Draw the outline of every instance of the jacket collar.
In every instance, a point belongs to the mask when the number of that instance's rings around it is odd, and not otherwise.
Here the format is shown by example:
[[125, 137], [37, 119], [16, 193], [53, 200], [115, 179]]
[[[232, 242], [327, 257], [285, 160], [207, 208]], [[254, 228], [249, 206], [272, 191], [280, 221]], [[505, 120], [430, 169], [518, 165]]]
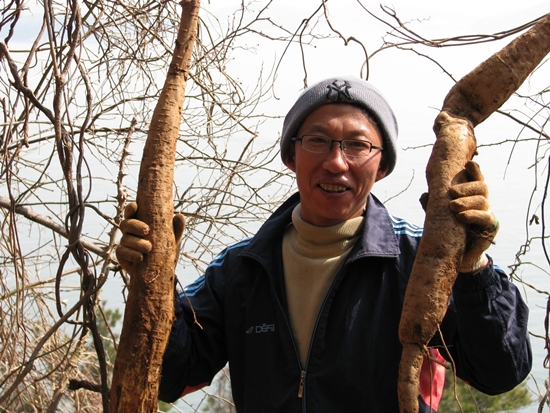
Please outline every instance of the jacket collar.
[[[358, 244], [354, 249], [349, 258], [353, 259], [370, 256], [375, 257], [395, 257], [399, 255], [399, 246], [389, 213], [381, 202], [370, 193], [367, 205], [363, 234]], [[295, 193], [280, 206], [269, 219], [265, 222], [242, 253], [257, 259], [268, 268], [274, 256], [273, 251], [280, 250], [284, 230], [291, 221], [292, 211], [300, 201], [299, 193]]]
[[360, 250], [358, 252], [358, 257], [364, 256], [395, 257], [399, 255], [400, 251], [398, 242], [390, 216], [386, 208], [374, 195], [370, 194], [368, 200], [366, 212], [365, 227], [362, 237]]

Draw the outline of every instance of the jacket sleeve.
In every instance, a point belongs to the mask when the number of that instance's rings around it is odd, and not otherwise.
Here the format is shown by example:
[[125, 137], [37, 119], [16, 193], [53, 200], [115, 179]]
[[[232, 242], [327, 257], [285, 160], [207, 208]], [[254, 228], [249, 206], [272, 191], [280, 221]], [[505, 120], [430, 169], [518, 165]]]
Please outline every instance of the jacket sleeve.
[[532, 356], [528, 330], [528, 309], [515, 285], [510, 282], [502, 270], [493, 266], [491, 259], [489, 265], [477, 274], [459, 274], [455, 285], [447, 314], [441, 328], [447, 346], [439, 351], [448, 359], [452, 357], [459, 377], [486, 394], [493, 395], [511, 390], [526, 378], [532, 368]]
[[176, 318], [173, 325], [163, 360], [159, 395], [159, 399], [171, 403], [186, 394], [210, 384], [217, 372], [223, 368], [227, 361], [224, 341], [222, 296], [224, 287], [217, 279], [224, 279], [213, 270], [208, 267], [206, 274], [184, 289], [184, 291], [176, 295]]

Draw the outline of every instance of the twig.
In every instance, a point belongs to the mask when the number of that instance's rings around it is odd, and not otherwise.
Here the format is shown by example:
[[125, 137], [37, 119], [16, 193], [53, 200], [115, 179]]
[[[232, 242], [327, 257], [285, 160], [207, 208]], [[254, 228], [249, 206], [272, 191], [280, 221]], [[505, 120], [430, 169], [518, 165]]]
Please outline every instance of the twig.
[[[25, 217], [30, 220], [43, 226], [68, 239], [68, 235], [65, 229], [62, 225], [56, 223], [49, 217], [41, 215], [30, 209], [20, 205], [15, 206], [16, 213]], [[105, 259], [108, 258], [108, 254], [105, 248], [81, 239], [80, 241], [84, 248], [85, 248], [89, 251], [94, 253]], [[0, 207], [9, 210], [11, 207], [10, 199], [4, 196], [0, 196]]]

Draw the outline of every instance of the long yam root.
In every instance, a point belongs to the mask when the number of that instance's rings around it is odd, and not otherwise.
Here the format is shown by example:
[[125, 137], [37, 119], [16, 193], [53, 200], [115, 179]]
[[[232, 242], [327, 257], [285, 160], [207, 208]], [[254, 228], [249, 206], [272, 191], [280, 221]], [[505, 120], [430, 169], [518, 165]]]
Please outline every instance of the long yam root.
[[[137, 212], [137, 218], [149, 225], [150, 231], [146, 236], [153, 246], [131, 279], [116, 362], [114, 368], [109, 410], [112, 413], [135, 413], [156, 412], [162, 360], [174, 317], [174, 272], [177, 241], [174, 236], [173, 219], [174, 214], [172, 189], [173, 183], [176, 146], [183, 109], [186, 82], [188, 77], [198, 24], [200, 0], [181, 0], [182, 15], [172, 59], [163, 88], [153, 114], [140, 168], [137, 196], [137, 209], [129, 209], [127, 218]], [[183, 220], [179, 221], [177, 230], [181, 233], [183, 229]]]
[[442, 322], [464, 252], [466, 241], [466, 229], [455, 217], [449, 206], [452, 197], [448, 190], [452, 185], [465, 182], [466, 176], [464, 169], [466, 163], [472, 159], [476, 151], [476, 141], [473, 128], [487, 118], [510, 97], [550, 51], [550, 14], [541, 19], [534, 26], [484, 62], [459, 81], [449, 92], [444, 101], [443, 109], [436, 119], [434, 127], [436, 139], [426, 172], [429, 191], [423, 235], [405, 295], [399, 333], [403, 351], [399, 369], [398, 392], [401, 413], [418, 413], [419, 379], [420, 368], [426, 347]]
[[500, 51], [496, 53], [465, 76], [451, 88], [444, 101], [443, 110], [459, 117], [463, 117], [471, 121], [474, 127], [481, 123], [506, 102], [511, 95], [516, 91], [530, 74], [550, 51], [550, 13], [542, 18], [529, 30], [515, 39]]

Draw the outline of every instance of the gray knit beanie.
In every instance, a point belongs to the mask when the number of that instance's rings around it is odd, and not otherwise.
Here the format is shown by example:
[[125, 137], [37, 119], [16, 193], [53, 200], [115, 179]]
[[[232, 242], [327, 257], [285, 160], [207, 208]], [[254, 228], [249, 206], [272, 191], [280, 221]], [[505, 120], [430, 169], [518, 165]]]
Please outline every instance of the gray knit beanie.
[[382, 95], [371, 83], [356, 77], [336, 77], [323, 80], [305, 90], [299, 97], [284, 119], [282, 134], [280, 142], [282, 159], [285, 164], [292, 144], [291, 138], [295, 136], [307, 116], [317, 108], [325, 104], [336, 103], [346, 103], [357, 104], [365, 108], [374, 119], [382, 135], [385, 157], [389, 168], [386, 176], [392, 172], [395, 166], [397, 157], [396, 144], [398, 132], [398, 125], [394, 114], [388, 103]]

